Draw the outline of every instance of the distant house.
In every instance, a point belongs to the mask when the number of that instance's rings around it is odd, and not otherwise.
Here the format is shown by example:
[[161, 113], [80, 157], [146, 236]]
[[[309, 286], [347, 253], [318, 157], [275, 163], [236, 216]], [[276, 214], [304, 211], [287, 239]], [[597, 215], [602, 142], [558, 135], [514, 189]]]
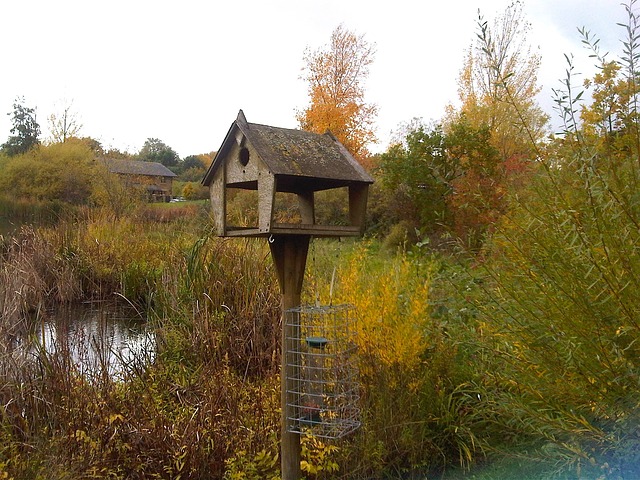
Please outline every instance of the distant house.
[[114, 159], [105, 159], [104, 161], [110, 173], [118, 174], [127, 186], [140, 189], [146, 192], [150, 201], [167, 202], [171, 200], [172, 196], [172, 185], [173, 179], [177, 175], [160, 163], [154, 162]]

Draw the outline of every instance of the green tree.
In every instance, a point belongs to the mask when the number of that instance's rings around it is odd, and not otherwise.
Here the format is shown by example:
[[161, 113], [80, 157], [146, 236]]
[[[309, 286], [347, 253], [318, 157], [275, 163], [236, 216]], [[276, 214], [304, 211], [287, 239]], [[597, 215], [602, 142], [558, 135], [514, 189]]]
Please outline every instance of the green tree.
[[93, 190], [95, 165], [94, 154], [90, 147], [80, 142], [55, 143], [47, 146], [39, 145], [22, 154], [13, 156], [5, 163], [0, 175], [0, 190], [14, 198], [42, 201], [52, 201], [57, 200], [75, 204], [84, 204], [88, 202]]
[[198, 155], [190, 155], [181, 160], [178, 165], [172, 170], [179, 175], [180, 180], [188, 182], [198, 182], [203, 178], [207, 168], [211, 161], [211, 158], [209, 154], [202, 154]]
[[201, 155], [190, 155], [185, 157], [181, 163], [182, 169], [186, 170], [190, 168], [206, 168], [205, 161]]
[[377, 175], [384, 190], [386, 210], [390, 223], [404, 222], [407, 226], [429, 234], [441, 230], [448, 220], [446, 199], [452, 189], [451, 182], [458, 173], [457, 166], [448, 155], [445, 135], [439, 125], [428, 127], [419, 120], [415, 120], [405, 127], [404, 139], [390, 146], [388, 150], [380, 156]]
[[8, 138], [7, 142], [2, 145], [3, 152], [10, 156], [20, 155], [25, 153], [35, 146], [39, 144], [40, 127], [36, 119], [36, 113], [35, 109], [25, 106], [25, 102], [24, 98], [17, 98], [13, 105], [13, 111], [8, 113], [12, 118], [12, 122], [13, 126], [10, 131], [12, 135]]
[[369, 155], [367, 146], [376, 141], [374, 126], [377, 110], [376, 106], [365, 101], [365, 88], [364, 83], [369, 73], [369, 67], [374, 60], [375, 46], [366, 41], [364, 37], [356, 35], [340, 25], [332, 33], [329, 45], [312, 52], [307, 50], [304, 57], [305, 64], [303, 78], [307, 82], [310, 102], [309, 106], [296, 114], [301, 129], [318, 133], [324, 133], [329, 129], [357, 160], [365, 164]]
[[138, 154], [138, 158], [143, 161], [155, 162], [160, 163], [168, 167], [174, 167], [178, 165], [179, 157], [177, 153], [170, 147], [157, 138], [148, 138], [145, 142], [142, 148]]

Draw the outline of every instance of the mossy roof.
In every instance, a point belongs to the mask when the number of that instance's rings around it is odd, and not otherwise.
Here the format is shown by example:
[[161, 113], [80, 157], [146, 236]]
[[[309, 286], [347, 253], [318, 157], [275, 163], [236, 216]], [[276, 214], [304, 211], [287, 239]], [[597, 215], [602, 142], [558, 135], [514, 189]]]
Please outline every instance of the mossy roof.
[[357, 183], [373, 183], [373, 180], [347, 150], [330, 132], [318, 134], [300, 130], [275, 127], [247, 122], [241, 109], [238, 117], [232, 124], [215, 158], [205, 176], [202, 183], [206, 186], [210, 184], [216, 171], [225, 160], [230, 147], [235, 140], [237, 131], [240, 130], [256, 151], [269, 170], [275, 177], [286, 177], [291, 180], [295, 178], [310, 185], [314, 182], [319, 182], [320, 188]]
[[166, 177], [174, 177], [178, 176], [161, 163], [120, 159], [104, 159], [104, 162], [110, 172], [121, 174]]

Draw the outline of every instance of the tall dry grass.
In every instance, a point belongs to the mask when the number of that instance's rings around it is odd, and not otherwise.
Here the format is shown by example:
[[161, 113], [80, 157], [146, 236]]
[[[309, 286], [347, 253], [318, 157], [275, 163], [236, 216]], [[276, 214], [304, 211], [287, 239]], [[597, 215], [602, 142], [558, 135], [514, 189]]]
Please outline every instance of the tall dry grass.
[[45, 308], [50, 302], [64, 303], [81, 299], [84, 294], [84, 285], [76, 264], [69, 258], [65, 258], [57, 245], [48, 238], [39, 234], [37, 230], [30, 226], [25, 226], [14, 236], [5, 243], [0, 263], [0, 333], [6, 341], [1, 344], [4, 345], [25, 330], [26, 317]]
[[[227, 460], [243, 452], [276, 451], [279, 417], [278, 364], [279, 300], [266, 246], [253, 242], [228, 242], [206, 237], [196, 242], [196, 233], [181, 230], [182, 224], [143, 225], [129, 218], [108, 218], [98, 215], [59, 229], [25, 229], [6, 250], [2, 260], [3, 275], [15, 283], [4, 282], [6, 297], [12, 301], [10, 287], [22, 292], [19, 303], [6, 302], [7, 311], [26, 325], [30, 312], [53, 301], [68, 301], [85, 296], [135, 292], [147, 307], [148, 321], [155, 325], [157, 342], [153, 363], [136, 362], [128, 366], [121, 381], [104, 374], [87, 376], [63, 350], [54, 354], [34, 346], [28, 361], [18, 361], [14, 351], [3, 356], [0, 383], [0, 477], [14, 478], [222, 478]], [[11, 324], [3, 314], [3, 327]]]

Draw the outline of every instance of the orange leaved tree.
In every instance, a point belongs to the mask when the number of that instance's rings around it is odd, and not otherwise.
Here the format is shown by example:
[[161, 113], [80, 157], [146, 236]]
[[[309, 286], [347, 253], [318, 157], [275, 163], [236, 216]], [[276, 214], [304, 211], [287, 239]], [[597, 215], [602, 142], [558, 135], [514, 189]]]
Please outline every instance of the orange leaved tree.
[[314, 51], [306, 50], [304, 58], [305, 64], [303, 78], [308, 84], [310, 104], [296, 115], [301, 129], [318, 133], [323, 133], [329, 130], [340, 140], [355, 158], [365, 164], [369, 155], [367, 145], [376, 141], [374, 126], [377, 110], [377, 106], [364, 102], [364, 82], [369, 73], [369, 65], [374, 61], [375, 45], [367, 42], [362, 35], [358, 36], [340, 25], [332, 33], [329, 45]]

